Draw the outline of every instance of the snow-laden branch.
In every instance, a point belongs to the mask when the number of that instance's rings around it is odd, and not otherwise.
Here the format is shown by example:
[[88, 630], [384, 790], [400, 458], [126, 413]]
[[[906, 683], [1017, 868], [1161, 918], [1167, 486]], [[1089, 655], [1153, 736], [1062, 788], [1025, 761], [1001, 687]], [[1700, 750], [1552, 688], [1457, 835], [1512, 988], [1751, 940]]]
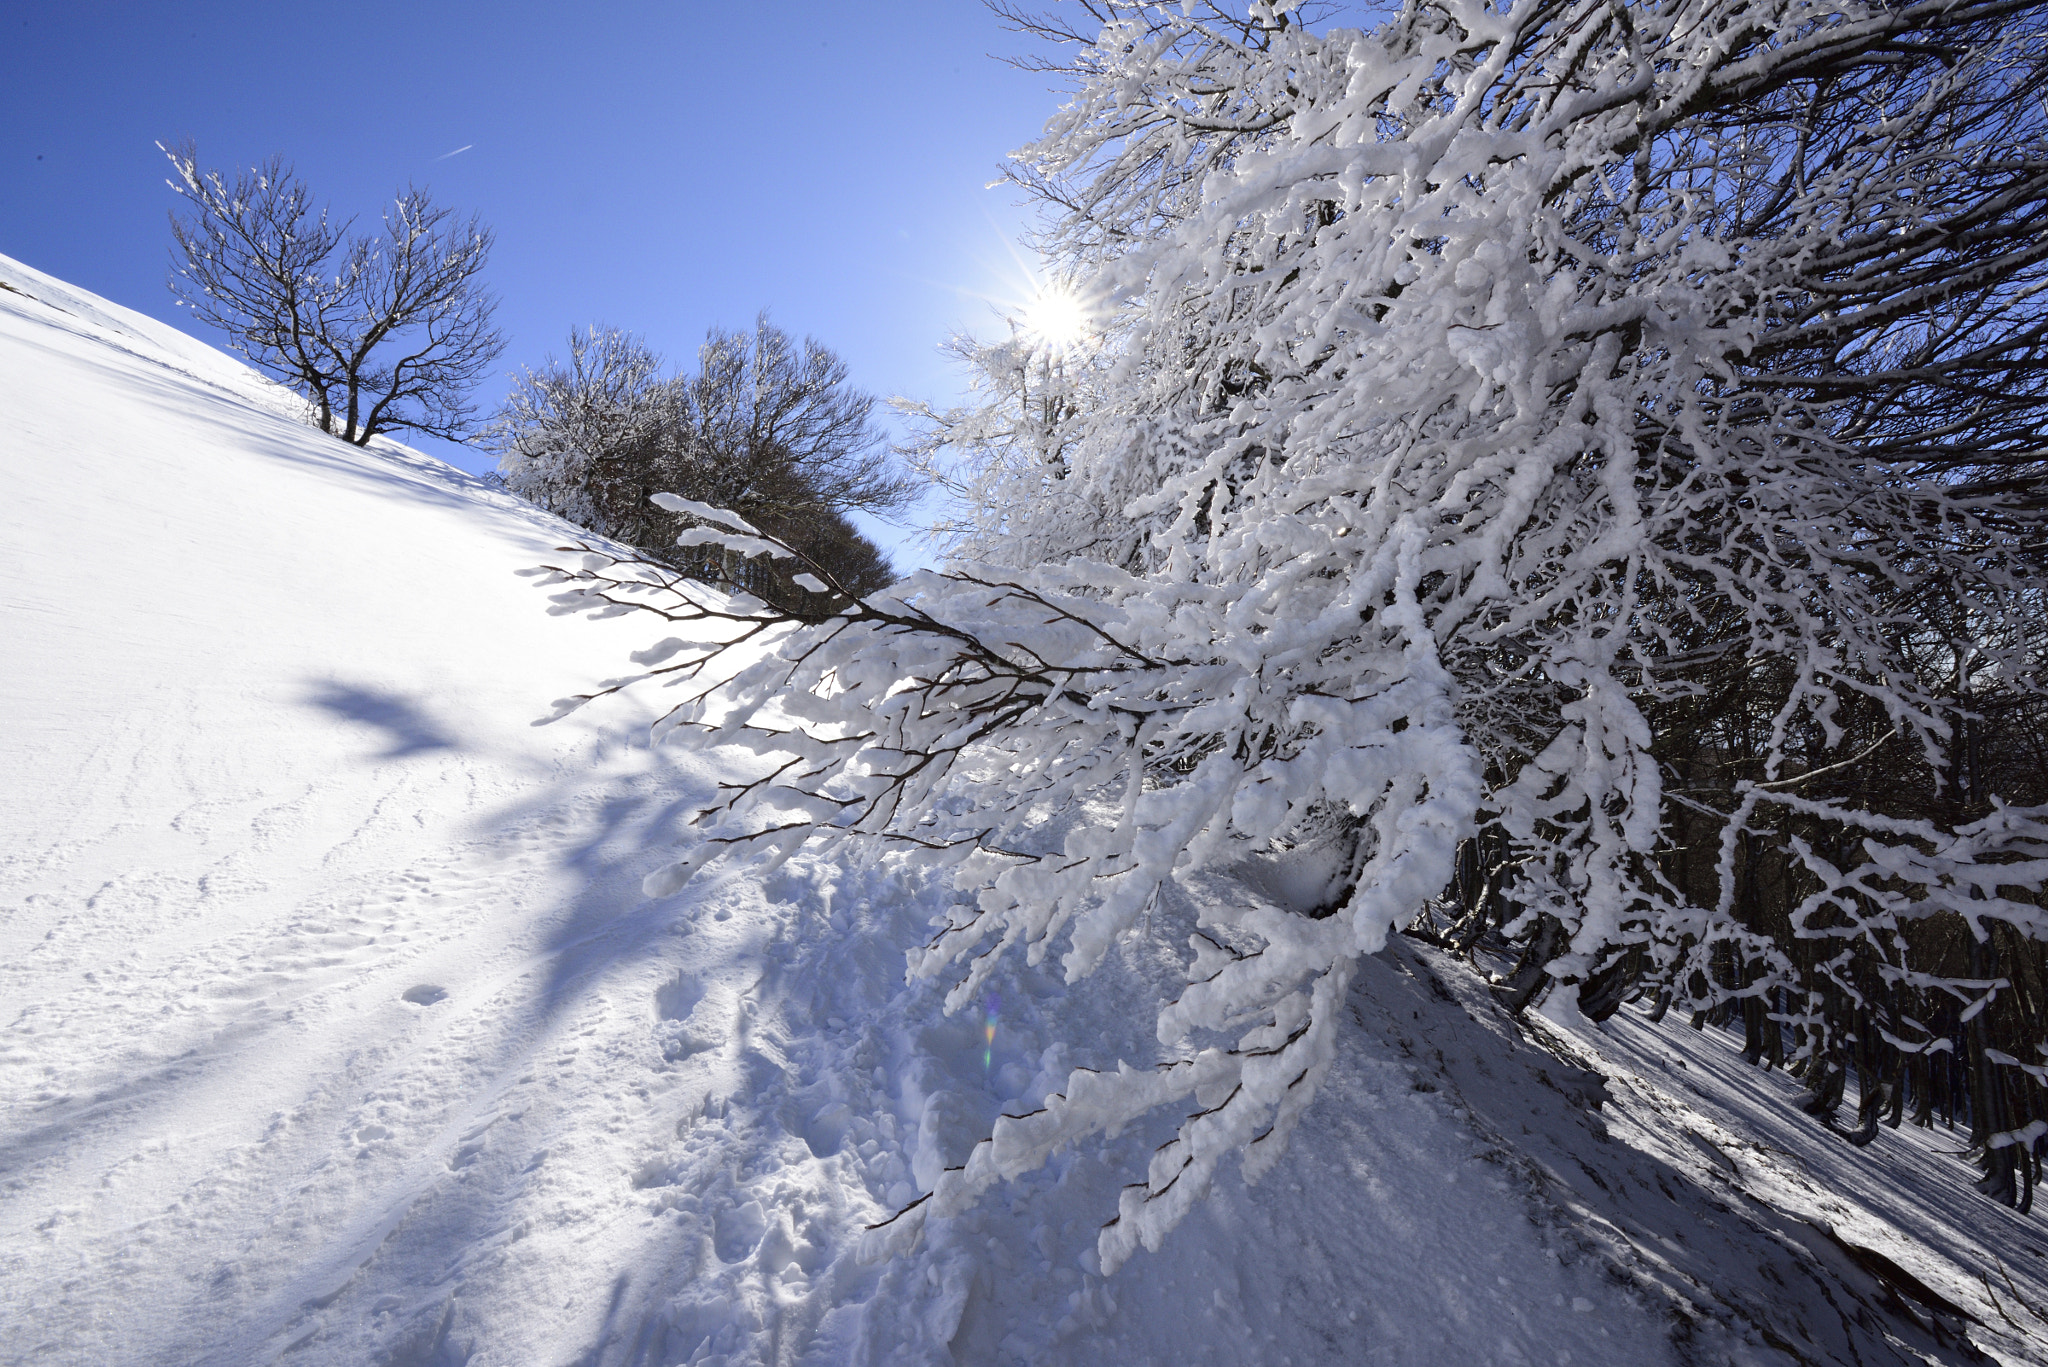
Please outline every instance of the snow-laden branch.
[[[1904, 754], [1946, 784], [1964, 679], [1974, 688], [2036, 686], [2043, 504], [1983, 491], [1985, 469], [2039, 490], [2040, 468], [1992, 457], [2044, 447], [2048, 150], [2031, 92], [2045, 65], [2022, 5], [1430, 0], [1371, 33], [1223, 23], [1130, 7], [1080, 63], [1084, 82], [1025, 163], [1070, 208], [1049, 243], [1094, 299], [1123, 300], [1099, 360], [1055, 371], [991, 347], [982, 414], [929, 414], [927, 450], [961, 455], [958, 559], [808, 623], [671, 582], [652, 601], [619, 566], [562, 567], [556, 610], [652, 607], [689, 626], [648, 673], [687, 688], [659, 728], [759, 753], [765, 776], [727, 791], [699, 818], [702, 838], [648, 884], [661, 895], [720, 853], [895, 849], [950, 864], [963, 900], [910, 963], [964, 1003], [1008, 953], [1087, 974], [1173, 882], [1313, 847], [1329, 853], [1333, 895], [1315, 907], [1205, 898], [1202, 927], [1234, 950], [1156, 1015], [1164, 1062], [1078, 1072], [1040, 1114], [1008, 1120], [881, 1239], [901, 1238], [1059, 1148], [1192, 1095], [1197, 1103], [1100, 1238], [1106, 1269], [1165, 1236], [1232, 1153], [1255, 1178], [1279, 1151], [1329, 1066], [1353, 965], [1455, 884], [1475, 843], [1500, 852], [1486, 883], [1533, 957], [1510, 997], [1631, 967], [1704, 1004], [1798, 987], [1816, 1005], [1780, 1014], [1832, 1050], [1831, 1003], [1871, 974], [1921, 972], [1885, 925], [1942, 910], [2039, 938], [2043, 808], [1907, 829], [1841, 788], [1873, 754]], [[1717, 807], [1673, 787], [1672, 728], [1741, 680], [1744, 781]], [[1817, 882], [1801, 931], [1857, 943], [1821, 960], [1752, 916], [1744, 890], [1765, 844]], [[1673, 812], [1717, 818], [1720, 859], [1674, 865]], [[1814, 854], [1818, 829], [1871, 832], [1852, 866]], [[1091, 813], [1055, 837], [1046, 812]]]

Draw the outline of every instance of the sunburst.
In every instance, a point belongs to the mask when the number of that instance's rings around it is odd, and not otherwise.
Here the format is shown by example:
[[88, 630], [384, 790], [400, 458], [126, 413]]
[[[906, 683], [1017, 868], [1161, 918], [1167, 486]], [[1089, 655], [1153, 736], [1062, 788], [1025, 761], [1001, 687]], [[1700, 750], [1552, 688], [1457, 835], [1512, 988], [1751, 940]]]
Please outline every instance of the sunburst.
[[1068, 284], [1055, 282], [1041, 285], [1021, 309], [1019, 321], [1025, 333], [1036, 346], [1054, 354], [1063, 355], [1086, 347], [1095, 330], [1095, 319], [1087, 301]]

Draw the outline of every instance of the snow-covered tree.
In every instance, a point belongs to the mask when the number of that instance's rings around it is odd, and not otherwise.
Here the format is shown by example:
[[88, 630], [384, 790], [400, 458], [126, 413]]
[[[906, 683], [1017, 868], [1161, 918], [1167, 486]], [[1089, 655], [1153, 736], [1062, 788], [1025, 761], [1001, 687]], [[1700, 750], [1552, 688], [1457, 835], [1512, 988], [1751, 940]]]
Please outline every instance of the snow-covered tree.
[[676, 481], [680, 471], [659, 468], [664, 434], [682, 425], [681, 401], [659, 358], [640, 338], [615, 328], [595, 326], [570, 332], [566, 363], [550, 357], [540, 370], [523, 372], [500, 408], [489, 433], [506, 487], [539, 507], [588, 529], [631, 542], [641, 540], [638, 518], [649, 493]]
[[[1914, 962], [1916, 927], [1953, 926], [1984, 955], [2047, 941], [2048, 809], [1998, 803], [1894, 816], [1884, 791], [1823, 782], [1868, 760], [1871, 719], [1944, 786], [1972, 697], [2039, 689], [2048, 184], [2039, 3], [1995, 0], [1413, 0], [1375, 30], [1312, 29], [1285, 6], [1102, 4], [1103, 28], [1074, 55], [1075, 95], [1021, 159], [1020, 178], [1061, 207], [1044, 245], [1100, 314], [1101, 350], [1037, 411], [1001, 380], [1031, 370], [992, 354], [985, 412], [929, 416], [928, 443], [966, 457], [973, 496], [949, 563], [807, 625], [598, 555], [555, 568], [556, 611], [657, 609], [688, 629], [637, 660], [686, 692], [658, 728], [759, 752], [764, 777], [725, 794], [649, 893], [663, 896], [716, 856], [812, 848], [950, 864], [962, 899], [910, 966], [966, 1004], [1006, 954], [1089, 974], [1173, 881], [1234, 875], [1242, 895], [1204, 897], [1187, 990], [1155, 1010], [1160, 1056], [1080, 1069], [1040, 1113], [1010, 1118], [885, 1234], [905, 1234], [1086, 1136], [1195, 1101], [1099, 1237], [1106, 1269], [1165, 1236], [1233, 1155], [1254, 1179], [1276, 1159], [1328, 1069], [1355, 963], [1484, 870], [1485, 901], [1528, 950], [1504, 989], [1520, 1005], [1547, 983], [1609, 995], [1622, 968], [1701, 1008], [1764, 993], [1809, 1051], [1830, 1052], [1838, 998], [1910, 1050], [1934, 1043], [1911, 1019], [1876, 1020], [1870, 983], [1905, 983], [1980, 1012], [2015, 980]], [[1742, 668], [1769, 703], [1753, 763], [1711, 800], [1673, 782], [1658, 749], [1719, 668]], [[2009, 1156], [2038, 1106], [2043, 1059], [1979, 1050], [2012, 1098], [1979, 1142]], [[1765, 847], [1804, 891], [1784, 928], [1746, 921], [1743, 884]], [[697, 537], [750, 553], [783, 553], [739, 518], [697, 505]], [[1675, 879], [1673, 831], [1684, 812], [1717, 855]]]

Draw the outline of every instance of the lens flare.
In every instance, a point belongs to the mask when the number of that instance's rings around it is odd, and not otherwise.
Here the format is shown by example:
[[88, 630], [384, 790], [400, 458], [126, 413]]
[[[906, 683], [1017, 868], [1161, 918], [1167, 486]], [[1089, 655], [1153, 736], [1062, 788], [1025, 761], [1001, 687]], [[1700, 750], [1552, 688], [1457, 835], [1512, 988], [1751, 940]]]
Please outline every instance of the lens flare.
[[990, 994], [985, 1000], [985, 1037], [984, 1068], [986, 1073], [992, 1066], [993, 1041], [995, 1037], [1000, 998], [994, 994]]

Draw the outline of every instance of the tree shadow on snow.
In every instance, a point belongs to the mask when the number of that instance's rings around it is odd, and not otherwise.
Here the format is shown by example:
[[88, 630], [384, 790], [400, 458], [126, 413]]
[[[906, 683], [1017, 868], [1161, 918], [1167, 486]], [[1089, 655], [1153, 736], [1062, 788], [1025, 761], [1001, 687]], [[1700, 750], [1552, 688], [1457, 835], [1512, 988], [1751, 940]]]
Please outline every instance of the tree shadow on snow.
[[157, 398], [167, 412], [202, 430], [202, 444], [295, 465], [408, 504], [488, 512], [524, 525], [519, 529], [539, 538], [537, 549], [590, 538], [588, 533], [467, 472], [383, 436], [360, 448], [315, 428], [287, 410], [295, 400], [288, 391], [245, 392], [180, 367], [173, 361], [95, 334], [92, 339], [113, 349], [127, 365], [92, 353], [67, 358], [76, 367], [102, 377], [105, 386]]
[[402, 695], [367, 686], [331, 680], [312, 686], [305, 695], [306, 702], [337, 717], [381, 730], [389, 742], [387, 748], [372, 757], [378, 759], [394, 759], [421, 753], [457, 748], [457, 742], [440, 728], [418, 705]]

